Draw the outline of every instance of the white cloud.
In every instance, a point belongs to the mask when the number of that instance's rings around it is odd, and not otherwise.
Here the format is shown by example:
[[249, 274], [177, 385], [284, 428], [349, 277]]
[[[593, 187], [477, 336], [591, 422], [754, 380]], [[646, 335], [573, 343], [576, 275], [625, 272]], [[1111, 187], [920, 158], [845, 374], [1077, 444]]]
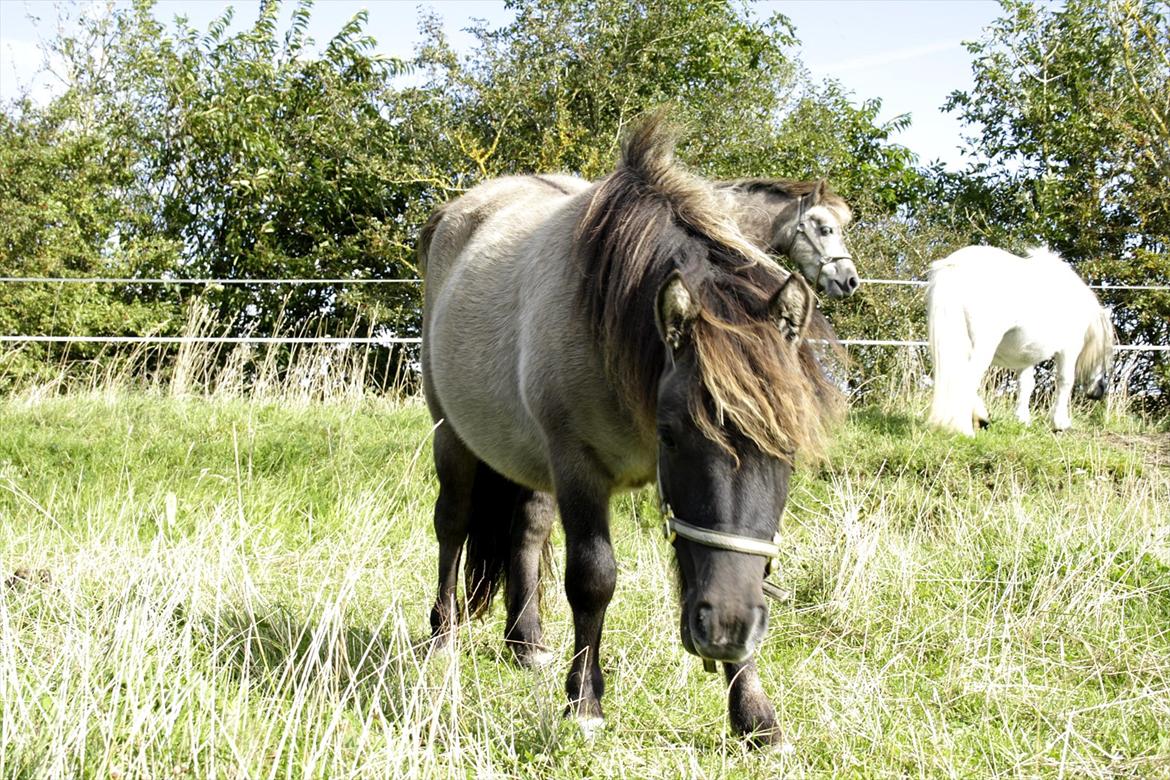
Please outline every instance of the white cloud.
[[942, 52], [959, 49], [963, 42], [957, 39], [897, 49], [820, 65], [810, 65], [810, 70], [828, 75], [834, 75], [883, 67], [888, 65], [912, 60]]

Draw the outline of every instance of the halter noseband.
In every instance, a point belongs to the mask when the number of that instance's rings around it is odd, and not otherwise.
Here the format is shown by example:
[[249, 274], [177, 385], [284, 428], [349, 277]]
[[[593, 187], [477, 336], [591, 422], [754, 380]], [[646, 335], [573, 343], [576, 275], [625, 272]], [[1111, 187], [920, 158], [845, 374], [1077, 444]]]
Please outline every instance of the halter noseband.
[[850, 254], [832, 255], [827, 252], [821, 240], [805, 217], [809, 208], [807, 195], [801, 195], [798, 202], [799, 206], [796, 224], [788, 252], [790, 257], [797, 239], [802, 235], [818, 255], [818, 274], [813, 286], [818, 285], [825, 266], [840, 260], [853, 260]]
[[780, 550], [779, 542], [780, 536], [778, 531], [771, 541], [741, 535], [710, 530], [684, 522], [672, 514], [668, 506], [663, 506], [664, 519], [663, 532], [668, 542], [673, 544], [677, 537], [713, 548], [759, 556], [767, 559], [767, 567], [769, 571], [775, 567]]
[[[742, 535], [716, 531], [700, 527], [681, 520], [675, 515], [666, 501], [659, 472], [656, 476], [656, 482], [660, 512], [663, 518], [663, 536], [672, 546], [678, 537], [712, 548], [758, 556], [766, 558], [765, 578], [779, 567], [780, 540], [782, 536], [778, 530], [770, 541]], [[765, 593], [778, 600], [783, 600], [786, 594], [777, 587], [765, 581], [764, 586]]]

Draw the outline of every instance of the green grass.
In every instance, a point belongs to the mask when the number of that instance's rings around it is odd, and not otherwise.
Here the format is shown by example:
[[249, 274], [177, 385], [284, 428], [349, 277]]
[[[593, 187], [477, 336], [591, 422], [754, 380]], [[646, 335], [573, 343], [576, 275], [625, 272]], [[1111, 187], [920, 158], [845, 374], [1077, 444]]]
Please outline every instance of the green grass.
[[310, 405], [95, 392], [0, 399], [0, 599], [0, 777], [497, 777], [1046, 776], [1170, 776], [1170, 435], [1150, 424], [1093, 412], [1064, 435], [1002, 421], [970, 441], [925, 430], [915, 402], [854, 410], [826, 464], [798, 470], [786, 518], [781, 580], [792, 592], [791, 602], [775, 605], [760, 667], [792, 749], [754, 753], [728, 732], [723, 684], [680, 648], [671, 561], [648, 491], [617, 498], [613, 523], [620, 575], [603, 642], [608, 727], [590, 744], [560, 715], [571, 631], [557, 563], [545, 596], [546, 633], [563, 662], [539, 673], [519, 670], [502, 653], [502, 610], [462, 628], [452, 653], [428, 657], [424, 651], [436, 560], [429, 519], [435, 492], [426, 412], [416, 402], [367, 401]]

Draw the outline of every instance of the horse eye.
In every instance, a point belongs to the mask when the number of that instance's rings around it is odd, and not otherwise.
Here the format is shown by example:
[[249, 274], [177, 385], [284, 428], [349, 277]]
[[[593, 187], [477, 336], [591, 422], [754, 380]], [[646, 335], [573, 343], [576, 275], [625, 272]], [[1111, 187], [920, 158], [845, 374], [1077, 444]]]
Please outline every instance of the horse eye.
[[664, 428], [660, 428], [658, 432], [659, 443], [665, 448], [669, 450], [675, 449], [676, 444], [672, 434], [669, 429]]
[[832, 234], [833, 230], [832, 226], [822, 226], [820, 231], [822, 235], [827, 236]]

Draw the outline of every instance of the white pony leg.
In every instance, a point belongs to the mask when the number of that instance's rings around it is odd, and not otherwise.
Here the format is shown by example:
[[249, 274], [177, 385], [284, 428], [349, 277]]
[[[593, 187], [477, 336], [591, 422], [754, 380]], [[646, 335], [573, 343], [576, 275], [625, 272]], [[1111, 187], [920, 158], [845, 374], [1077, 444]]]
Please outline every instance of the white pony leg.
[[969, 366], [969, 379], [971, 390], [970, 412], [972, 428], [984, 428], [989, 424], [989, 417], [987, 409], [980, 393], [983, 380], [993, 360], [999, 339], [989, 342], [977, 343], [974, 348]]
[[1025, 425], [1029, 424], [1031, 420], [1029, 408], [1030, 401], [1035, 385], [1034, 367], [1030, 366], [1021, 370], [1017, 373], [1018, 385], [1018, 395], [1015, 413], [1016, 419]]
[[1057, 379], [1056, 397], [1053, 412], [1053, 428], [1058, 431], [1063, 431], [1071, 427], [1071, 417], [1069, 409], [1071, 394], [1075, 380], [1075, 359], [1076, 351], [1057, 353], [1055, 363]]
[[989, 415], [985, 404], [978, 391], [975, 392], [973, 403], [973, 424], [979, 427], [986, 427], [989, 423]]

